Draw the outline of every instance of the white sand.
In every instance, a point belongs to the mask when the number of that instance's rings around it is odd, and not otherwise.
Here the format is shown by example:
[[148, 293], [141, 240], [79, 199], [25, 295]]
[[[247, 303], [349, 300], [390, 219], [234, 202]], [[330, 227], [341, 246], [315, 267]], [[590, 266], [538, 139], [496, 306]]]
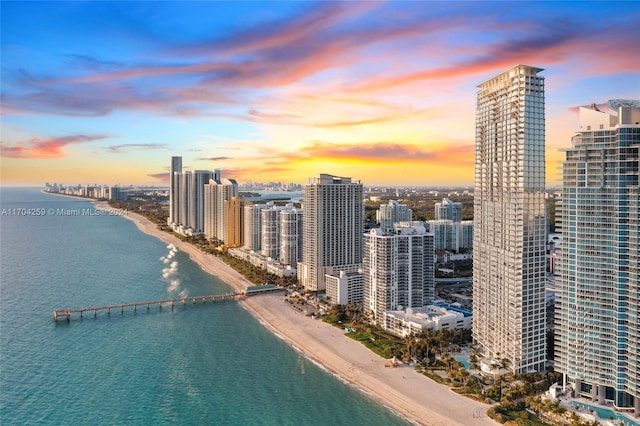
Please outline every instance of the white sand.
[[[486, 416], [487, 405], [464, 397], [414, 371], [412, 367], [385, 368], [386, 360], [373, 353], [362, 344], [347, 337], [341, 329], [305, 316], [283, 301], [283, 294], [264, 294], [243, 299], [240, 304], [254, 315], [267, 328], [296, 348], [309, 358], [358, 388], [383, 405], [421, 425], [464, 426], [498, 424]], [[175, 236], [159, 230], [157, 226], [142, 216], [129, 211], [124, 217], [134, 221], [140, 230], [176, 247], [189, 255], [203, 270], [220, 278], [238, 291], [242, 291], [251, 283], [217, 257], [202, 252], [194, 246], [184, 242]], [[109, 208], [105, 202], [96, 202], [96, 208]]]

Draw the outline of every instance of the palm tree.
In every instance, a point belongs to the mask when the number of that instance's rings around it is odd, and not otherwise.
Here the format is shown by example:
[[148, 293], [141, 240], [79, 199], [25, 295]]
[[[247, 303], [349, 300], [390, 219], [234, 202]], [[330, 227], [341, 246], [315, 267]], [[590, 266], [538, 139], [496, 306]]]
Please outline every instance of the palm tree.
[[496, 363], [492, 362], [489, 365], [489, 367], [492, 373], [493, 381], [494, 386], [496, 382], [496, 375], [495, 371], [498, 369], [498, 365]]
[[409, 334], [404, 338], [407, 349], [408, 355], [408, 363], [411, 363], [412, 357], [412, 350], [414, 347], [416, 342], [416, 338], [414, 333], [413, 332]]
[[502, 370], [506, 370], [508, 365], [510, 364], [510, 360], [506, 358], [502, 358], [500, 361], [500, 365]]

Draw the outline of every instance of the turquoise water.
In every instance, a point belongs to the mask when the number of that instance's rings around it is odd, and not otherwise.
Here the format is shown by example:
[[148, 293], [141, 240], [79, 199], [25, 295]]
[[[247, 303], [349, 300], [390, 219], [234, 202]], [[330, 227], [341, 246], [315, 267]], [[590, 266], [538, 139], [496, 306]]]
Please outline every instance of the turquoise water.
[[469, 356], [461, 355], [457, 355], [453, 357], [456, 361], [460, 362], [466, 370], [469, 370], [470, 369], [470, 365]]
[[640, 426], [640, 423], [639, 423], [611, 410], [596, 406], [586, 404], [578, 402], [575, 402], [575, 404], [582, 408], [589, 410], [593, 410], [601, 419], [606, 420], [613, 418], [619, 421], [623, 421], [625, 425], [630, 426]]
[[[132, 222], [116, 216], [9, 216], [0, 216], [0, 424], [88, 424], [109, 425], [154, 424], [209, 425], [406, 425], [406, 422], [322, 370], [274, 336], [234, 301], [145, 312], [91, 316], [80, 320], [53, 322], [53, 310], [227, 292], [229, 288], [220, 280], [202, 272], [184, 253], [171, 251], [163, 242], [139, 232]], [[89, 201], [39, 193], [37, 189], [1, 188], [0, 208], [90, 209]]]

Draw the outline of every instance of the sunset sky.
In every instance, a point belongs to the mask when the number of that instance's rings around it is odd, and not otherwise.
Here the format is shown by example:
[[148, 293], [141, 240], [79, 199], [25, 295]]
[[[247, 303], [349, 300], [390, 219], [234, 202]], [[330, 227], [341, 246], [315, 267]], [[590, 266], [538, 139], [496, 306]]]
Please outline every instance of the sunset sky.
[[185, 168], [210, 170], [216, 168], [239, 181], [277, 181], [303, 183], [320, 172], [352, 177], [367, 185], [472, 185], [474, 172], [475, 103], [478, 84], [520, 63], [542, 68], [546, 83], [547, 185], [558, 185], [559, 148], [567, 147], [579, 124], [576, 107], [618, 98], [640, 99], [640, 2], [364, 2], [74, 2], [1, 2], [1, 185], [44, 185], [45, 181], [72, 184], [166, 184], [171, 155], [182, 155]]

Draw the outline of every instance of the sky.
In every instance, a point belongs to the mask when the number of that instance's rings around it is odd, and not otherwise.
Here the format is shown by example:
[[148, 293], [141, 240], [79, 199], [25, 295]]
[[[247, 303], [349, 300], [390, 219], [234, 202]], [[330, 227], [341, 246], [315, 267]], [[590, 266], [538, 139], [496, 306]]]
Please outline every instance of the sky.
[[544, 69], [546, 97], [546, 175], [548, 187], [561, 184], [558, 166], [579, 124], [577, 107], [619, 98], [640, 100], [640, 2], [480, 2], [476, 1], [226, 2], [200, 1], [17, 2], [1, 1], [1, 133], [0, 184], [5, 185], [84, 184], [167, 185], [170, 156], [182, 156], [185, 170], [221, 170], [223, 178], [236, 178], [240, 184], [250, 181], [304, 183], [321, 173], [352, 177], [367, 186], [473, 186], [475, 138], [475, 107], [478, 85], [520, 63]]

